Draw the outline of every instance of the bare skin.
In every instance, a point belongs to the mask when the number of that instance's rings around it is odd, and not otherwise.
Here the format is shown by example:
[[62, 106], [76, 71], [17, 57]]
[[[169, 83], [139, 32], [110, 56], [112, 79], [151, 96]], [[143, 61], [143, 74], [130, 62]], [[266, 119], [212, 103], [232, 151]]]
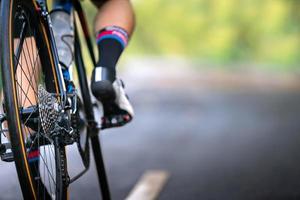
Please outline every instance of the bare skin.
[[[37, 83], [39, 79], [41, 68], [40, 62], [36, 46], [35, 40], [32, 36], [25, 39], [22, 51], [19, 58], [16, 73], [16, 88], [18, 104], [21, 107], [25, 108], [36, 105], [38, 100], [37, 97], [37, 87], [38, 87]], [[29, 128], [23, 125], [23, 133], [28, 134], [33, 131]], [[14, 51], [16, 51], [19, 43], [19, 39], [14, 39]], [[7, 129], [7, 124], [6, 122], [2, 124], [2, 129]], [[0, 93], [0, 98], [3, 102], [3, 92]], [[0, 109], [1, 113], [5, 112], [1, 108]], [[5, 135], [9, 138], [9, 134]]]
[[[38, 53], [36, 48], [35, 39], [32, 37], [28, 37], [27, 39], [26, 37], [24, 44], [24, 48], [21, 53], [16, 73], [17, 83], [16, 87], [17, 89], [19, 104], [26, 108], [27, 107], [31, 106], [36, 105], [37, 101], [37, 84], [40, 68], [39, 56], [36, 54]], [[19, 42], [19, 40], [15, 38], [14, 43], [15, 49], [17, 48], [16, 46]]]
[[99, 30], [100, 30], [108, 26], [117, 26], [122, 28], [127, 31], [127, 32], [130, 36], [133, 32], [135, 25], [135, 20], [134, 13], [130, 0], [108, 0], [103, 3], [99, 3], [95, 0], [94, 3], [98, 8], [98, 12], [95, 18], [94, 23], [94, 30], [96, 34]]

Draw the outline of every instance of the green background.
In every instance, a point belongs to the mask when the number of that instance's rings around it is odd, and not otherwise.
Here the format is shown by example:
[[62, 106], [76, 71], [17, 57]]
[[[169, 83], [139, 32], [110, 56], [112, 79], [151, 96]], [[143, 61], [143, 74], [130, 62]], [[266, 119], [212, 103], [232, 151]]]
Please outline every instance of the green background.
[[[137, 22], [137, 28], [128, 48], [126, 54], [132, 56], [176, 56], [196, 60], [200, 62], [219, 63], [248, 63], [267, 64], [273, 68], [296, 69], [300, 60], [300, 1], [296, 0], [187, 0], [183, 1], [165, 0], [132, 0], [135, 9]], [[96, 11], [89, 2], [85, 1], [84, 5], [88, 11], [90, 21]]]

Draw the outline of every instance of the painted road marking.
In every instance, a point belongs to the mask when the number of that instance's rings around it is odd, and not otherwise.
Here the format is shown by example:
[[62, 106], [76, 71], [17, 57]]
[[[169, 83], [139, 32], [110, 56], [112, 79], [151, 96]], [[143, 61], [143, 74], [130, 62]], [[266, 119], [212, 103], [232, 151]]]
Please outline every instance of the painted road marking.
[[158, 196], [162, 189], [166, 183], [168, 178], [170, 176], [168, 172], [160, 170], [153, 170], [149, 171], [146, 171], [143, 175], [125, 200], [155, 200]]

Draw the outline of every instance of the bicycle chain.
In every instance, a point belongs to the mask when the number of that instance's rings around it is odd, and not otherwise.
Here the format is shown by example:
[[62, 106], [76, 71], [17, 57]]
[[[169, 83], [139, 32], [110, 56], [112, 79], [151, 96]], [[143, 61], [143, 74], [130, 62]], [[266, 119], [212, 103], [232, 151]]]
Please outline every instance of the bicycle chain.
[[65, 147], [60, 147], [60, 162], [61, 162], [60, 164], [61, 168], [62, 180], [64, 184], [65, 188], [66, 187], [69, 185], [70, 179], [69, 174], [68, 176], [67, 165], [67, 161], [65, 157], [65, 152], [63, 148]]
[[[52, 94], [47, 92], [43, 87], [42, 85], [39, 85], [38, 90], [38, 101], [39, 113], [41, 121], [41, 123], [44, 133], [48, 136], [54, 130], [59, 118], [61, 110], [59, 106], [59, 102], [58, 101]], [[59, 144], [57, 145], [60, 145], [59, 150], [60, 161], [62, 180], [63, 182], [66, 187], [69, 183], [70, 179], [67, 170], [67, 161], [65, 157], [65, 152], [64, 147]]]
[[80, 131], [79, 129], [79, 125], [80, 121], [79, 120], [80, 116], [79, 114], [79, 110], [78, 110], [74, 113], [76, 114], [71, 115], [71, 124], [74, 131], [75, 140], [78, 140], [79, 138]]

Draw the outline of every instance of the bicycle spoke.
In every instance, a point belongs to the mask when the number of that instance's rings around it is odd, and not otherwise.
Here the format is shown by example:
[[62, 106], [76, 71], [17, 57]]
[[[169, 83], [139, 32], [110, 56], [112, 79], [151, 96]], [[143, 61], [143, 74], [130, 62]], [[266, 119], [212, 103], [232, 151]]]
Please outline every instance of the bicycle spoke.
[[[34, 90], [34, 87], [31, 82], [31, 78], [27, 78], [29, 77], [27, 76], [25, 71], [24, 70], [22, 66], [21, 69], [25, 76], [29, 84], [28, 87], [31, 86]], [[30, 74], [30, 72], [28, 67], [28, 63], [25, 55], [26, 67], [27, 69]], [[33, 90], [36, 94], [37, 95], [36, 91]], [[34, 67], [33, 65], [32, 67]], [[27, 89], [28, 91], [28, 88]]]
[[[31, 79], [27, 77], [29, 76], [25, 75], [27, 74], [24, 70], [22, 65], [20, 63], [20, 69], [21, 69], [23, 73], [21, 73], [21, 75], [24, 74], [26, 79], [27, 79], [28, 83], [31, 83]], [[32, 86], [31, 84], [32, 88], [35, 88]], [[26, 59], [25, 58], [25, 60], [26, 60]], [[35, 90], [35, 92], [36, 92], [36, 91]], [[36, 94], [37, 96], [37, 93]]]
[[[52, 193], [52, 185], [49, 178], [49, 174], [48, 177], [49, 185], [50, 193]], [[52, 161], [51, 163], [52, 159], [51, 161], [49, 156], [50, 163], [51, 171], [53, 174]], [[49, 151], [45, 151], [47, 161], [48, 161], [48, 157], [47, 152]], [[47, 146], [48, 149], [52, 147]], [[53, 181], [54, 183], [54, 180]]]
[[[42, 159], [43, 162], [46, 168], [49, 173], [47, 173], [51, 175], [50, 176], [54, 183], [55, 183], [54, 177], [52, 175], [49, 169], [47, 164], [45, 163], [47, 163], [44, 158], [41, 154], [39, 154], [41, 159]], [[45, 146], [42, 147], [45, 148]], [[44, 151], [45, 151], [45, 150], [44, 149]]]
[[[21, 64], [19, 60], [20, 60], [20, 59], [16, 57], [16, 56], [15, 54], [15, 60], [18, 62], [17, 67], [19, 68], [18, 66], [20, 65], [20, 69], [21, 69], [23, 73], [21, 73], [21, 77], [24, 73], [26, 79], [27, 79], [28, 83], [31, 83], [32, 82], [32, 78], [28, 78], [29, 77], [25, 74], [28, 74], [24, 71], [23, 67], [22, 62], [23, 59], [21, 59]], [[28, 68], [28, 63], [25, 55], [23, 55], [23, 54], [25, 53], [21, 54], [20, 53], [20, 58], [22, 55], [25, 57], [26, 66], [28, 71], [29, 71]], [[39, 55], [37, 55], [36, 59], [37, 59]], [[35, 67], [35, 66], [36, 65], [32, 66]], [[33, 87], [31, 84], [32, 88], [33, 88]]]
[[[26, 95], [25, 91], [23, 90], [21, 85], [18, 81], [17, 83], [20, 87], [23, 93]], [[27, 100], [31, 103], [31, 107], [32, 106], [36, 105], [32, 103], [30, 99], [26, 96]]]
[[[37, 103], [37, 95], [38, 97], [36, 90], [38, 89], [34, 88], [34, 86], [32, 82], [32, 78], [36, 79], [35, 78], [35, 73], [36, 65], [34, 65], [33, 68], [32, 77], [31, 75], [30, 80], [28, 80], [30, 83], [31, 89], [32, 87], [34, 94], [35, 92], [35, 100]], [[28, 93], [30, 88], [28, 84], [28, 86], [26, 92], [26, 96]], [[26, 104], [25, 103], [25, 99], [23, 103], [22, 105]], [[37, 85], [37, 81], [35, 82], [36, 84], [34, 85]], [[37, 60], [37, 57], [36, 58]]]
[[47, 173], [47, 177], [49, 186], [50, 194], [51, 192], [51, 184], [50, 180], [51, 182], [49, 174], [51, 173], [48, 167], [48, 160], [46, 148], [46, 146], [42, 147], [44, 148], [44, 155], [46, 159], [46, 162], [47, 164], [44, 165], [47, 167], [49, 173]]
[[[15, 51], [14, 56], [15, 54], [17, 58], [19, 57], [22, 51], [22, 49], [25, 38], [26, 31], [27, 27], [27, 23], [24, 22], [22, 25], [22, 28], [20, 32], [20, 37], [19, 37], [20, 39], [17, 50]], [[18, 60], [15, 60], [15, 63], [18, 63]], [[14, 69], [16, 69], [16, 66], [14, 66]]]
[[41, 34], [34, 23], [30, 20], [32, 16], [24, 11], [20, 6], [16, 11], [14, 20], [15, 26], [20, 28], [14, 37], [13, 42], [15, 42], [13, 53], [14, 68], [15, 76], [14, 75], [15, 81], [18, 105], [20, 113], [22, 134], [25, 141], [31, 141], [26, 144], [27, 158], [29, 162], [30, 152], [38, 151], [37, 161], [33, 160], [30, 165], [30, 169], [35, 179], [38, 194], [46, 198], [49, 194], [52, 198], [56, 193], [56, 153], [54, 147], [53, 141], [46, 137], [43, 132], [40, 119], [36, 122], [38, 111], [38, 86], [41, 85], [47, 90], [46, 83], [45, 71], [42, 67], [42, 63], [47, 61], [45, 57], [45, 48], [44, 44], [38, 43], [40, 35], [36, 34]]

